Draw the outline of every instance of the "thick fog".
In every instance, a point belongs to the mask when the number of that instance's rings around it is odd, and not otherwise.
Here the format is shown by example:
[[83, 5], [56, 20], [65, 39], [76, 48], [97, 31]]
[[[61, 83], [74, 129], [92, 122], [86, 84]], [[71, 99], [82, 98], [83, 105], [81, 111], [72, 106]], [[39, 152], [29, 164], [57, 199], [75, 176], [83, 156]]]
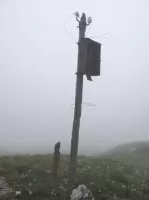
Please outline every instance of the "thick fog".
[[[92, 17], [92, 26], [87, 29], [87, 37], [102, 36], [93, 38], [96, 41], [102, 43], [101, 68], [101, 77], [93, 77], [93, 82], [87, 81], [84, 76], [83, 102], [94, 104], [96, 106], [89, 106], [83, 103], [80, 132], [79, 149], [81, 153], [91, 154], [98, 153], [117, 144], [137, 140], [149, 140], [149, 92], [148, 88], [149, 80], [149, 0], [93, 0], [71, 1], [65, 0], [61, 1], [57, 0], [53, 1], [45, 0], [0, 0], [0, 153], [9, 152], [30, 153], [45, 153], [53, 151], [53, 146], [57, 141], [61, 141], [63, 153], [69, 152], [72, 128], [73, 114], [73, 107], [75, 95], [76, 72], [77, 58], [77, 43], [78, 34], [77, 23], [73, 14], [75, 11], [83, 12]], [[108, 32], [113, 35], [101, 35]], [[68, 30], [74, 40], [67, 34]]]

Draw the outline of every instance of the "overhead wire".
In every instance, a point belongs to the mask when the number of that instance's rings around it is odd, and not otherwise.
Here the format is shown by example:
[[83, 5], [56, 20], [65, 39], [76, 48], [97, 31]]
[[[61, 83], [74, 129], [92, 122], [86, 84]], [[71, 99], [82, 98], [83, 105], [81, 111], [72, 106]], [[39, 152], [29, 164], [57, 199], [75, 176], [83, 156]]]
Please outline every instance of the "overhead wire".
[[65, 31], [75, 42], [77, 45], [77, 41], [73, 36], [68, 30], [66, 26], [66, 23], [70, 16], [74, 15], [74, 13], [73, 13], [69, 15], [68, 16], [65, 21], [64, 24], [64, 29]]
[[92, 27], [92, 21], [89, 26], [87, 27], [89, 27], [87, 33], [86, 32], [86, 37], [87, 37]]
[[[95, 107], [97, 105], [90, 103], [86, 102], [82, 102], [82, 104], [83, 104], [90, 107]], [[71, 109], [74, 109], [74, 104], [72, 104], [70, 105]]]
[[94, 104], [85, 102], [81, 102], [84, 104], [88, 106], [97, 106]]
[[92, 36], [89, 38], [101, 38], [103, 36], [108, 35], [112, 36], [112, 33], [108, 32], [109, 33], [104, 33], [96, 36]]

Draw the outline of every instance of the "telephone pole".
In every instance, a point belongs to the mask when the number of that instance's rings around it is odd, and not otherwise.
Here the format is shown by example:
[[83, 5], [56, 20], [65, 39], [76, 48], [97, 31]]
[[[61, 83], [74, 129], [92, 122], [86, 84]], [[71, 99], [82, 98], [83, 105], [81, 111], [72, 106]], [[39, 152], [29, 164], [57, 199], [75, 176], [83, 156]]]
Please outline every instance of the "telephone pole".
[[[76, 76], [77, 74], [76, 83], [76, 90], [75, 103], [74, 116], [72, 132], [71, 145], [70, 158], [69, 165], [68, 178], [69, 184], [72, 184], [76, 174], [77, 162], [78, 144], [79, 138], [79, 134], [80, 122], [82, 105], [82, 101], [83, 85], [83, 73], [80, 73], [81, 61], [81, 57], [83, 49], [81, 47], [80, 43], [81, 39], [85, 38], [85, 36], [86, 26], [90, 24], [86, 22], [86, 17], [85, 13], [83, 13], [80, 20], [79, 19], [79, 15], [80, 14], [76, 13], [76, 19], [79, 23], [79, 32], [78, 51], [78, 56], [77, 71]], [[91, 18], [90, 19], [91, 21]]]

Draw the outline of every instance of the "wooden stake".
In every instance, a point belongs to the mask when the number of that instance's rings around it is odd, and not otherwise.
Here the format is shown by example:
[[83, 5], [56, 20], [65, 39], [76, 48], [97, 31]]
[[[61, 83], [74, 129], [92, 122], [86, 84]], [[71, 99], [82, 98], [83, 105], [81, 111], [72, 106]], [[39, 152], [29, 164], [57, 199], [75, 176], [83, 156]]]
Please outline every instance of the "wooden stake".
[[60, 142], [59, 142], [57, 143], [56, 143], [54, 148], [53, 163], [53, 175], [56, 176], [57, 176], [58, 172], [59, 162], [60, 164]]

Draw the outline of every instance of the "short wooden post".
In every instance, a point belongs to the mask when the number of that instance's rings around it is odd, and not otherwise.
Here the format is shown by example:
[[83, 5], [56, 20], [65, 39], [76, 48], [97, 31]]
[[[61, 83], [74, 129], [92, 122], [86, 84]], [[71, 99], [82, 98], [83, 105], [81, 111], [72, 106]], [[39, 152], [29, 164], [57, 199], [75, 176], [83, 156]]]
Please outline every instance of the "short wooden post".
[[56, 176], [58, 175], [58, 169], [60, 162], [60, 142], [56, 143], [54, 148], [53, 163], [53, 175]]

